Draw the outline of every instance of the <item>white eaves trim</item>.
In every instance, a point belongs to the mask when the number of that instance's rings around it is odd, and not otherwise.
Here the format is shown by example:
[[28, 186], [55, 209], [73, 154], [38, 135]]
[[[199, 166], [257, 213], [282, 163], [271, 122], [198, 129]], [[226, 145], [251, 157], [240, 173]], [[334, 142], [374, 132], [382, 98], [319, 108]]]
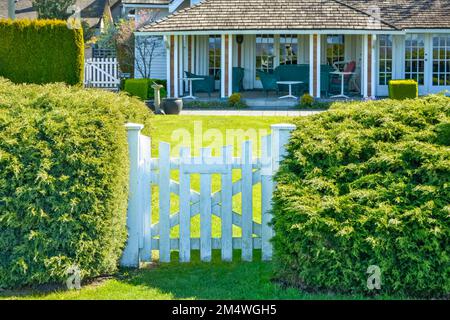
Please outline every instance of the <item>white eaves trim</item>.
[[[253, 35], [254, 34], [349, 34], [353, 35], [378, 34], [382, 34], [403, 35], [407, 33], [405, 30], [343, 30], [335, 29], [307, 30], [303, 29], [299, 30], [269, 30], [264, 29], [260, 30], [213, 30], [191, 31], [136, 31], [135, 34], [137, 36], [160, 35], [212, 35], [210, 34], [219, 35], [229, 34], [233, 35], [237, 34], [242, 35], [249, 34]], [[422, 29], [422, 33], [434, 32], [426, 29]]]
[[126, 3], [122, 4], [122, 7], [125, 8], [133, 9], [134, 8], [168, 8], [168, 5], [160, 4], [162, 5], [150, 4], [139, 4]]
[[405, 29], [405, 33], [450, 33], [450, 29]]

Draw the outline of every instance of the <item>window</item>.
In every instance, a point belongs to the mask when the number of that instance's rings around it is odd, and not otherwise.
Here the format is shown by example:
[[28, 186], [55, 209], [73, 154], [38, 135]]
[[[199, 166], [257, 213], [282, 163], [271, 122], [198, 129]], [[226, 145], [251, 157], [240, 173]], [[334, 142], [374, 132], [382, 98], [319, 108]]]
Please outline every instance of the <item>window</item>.
[[433, 37], [433, 86], [450, 86], [450, 35], [440, 35]]
[[[327, 64], [332, 65], [337, 62], [344, 62], [345, 60], [345, 50], [344, 35], [331, 35], [327, 36]], [[343, 69], [344, 65], [345, 64], [340, 64], [342, 65], [337, 65]]]
[[279, 41], [280, 43], [279, 65], [293, 64], [297, 64], [298, 41], [297, 35], [280, 35]]
[[388, 83], [392, 78], [392, 35], [380, 35], [379, 38], [379, 85], [388, 85]]
[[423, 35], [415, 34], [407, 34], [405, 41], [405, 79], [413, 79], [417, 81], [419, 85], [424, 85], [425, 80], [424, 76], [425, 56], [425, 43]]
[[256, 69], [271, 73], [273, 73], [274, 67], [274, 35], [258, 35], [256, 38]]
[[209, 36], [209, 75], [214, 76], [215, 80], [220, 80], [220, 74], [221, 52], [221, 36], [219, 35], [212, 35], [214, 36]]

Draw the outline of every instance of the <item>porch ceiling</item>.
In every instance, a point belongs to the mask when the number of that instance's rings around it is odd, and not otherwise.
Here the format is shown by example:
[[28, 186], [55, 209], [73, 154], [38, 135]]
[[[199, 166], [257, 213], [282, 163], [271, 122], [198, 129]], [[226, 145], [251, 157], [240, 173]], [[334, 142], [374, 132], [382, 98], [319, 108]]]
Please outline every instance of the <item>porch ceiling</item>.
[[183, 31], [187, 32], [210, 31], [283, 30], [363, 30], [394, 31], [398, 30], [394, 25], [373, 17], [362, 10], [354, 8], [340, 1], [331, 0], [213, 0], [205, 0], [195, 6], [178, 11], [154, 23], [143, 27], [138, 31], [160, 34]]

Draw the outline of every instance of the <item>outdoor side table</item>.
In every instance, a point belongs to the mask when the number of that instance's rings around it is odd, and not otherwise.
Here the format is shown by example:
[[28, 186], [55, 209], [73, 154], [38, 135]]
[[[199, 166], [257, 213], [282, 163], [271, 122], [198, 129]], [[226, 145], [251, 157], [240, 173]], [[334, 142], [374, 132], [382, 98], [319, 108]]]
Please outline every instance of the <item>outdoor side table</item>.
[[353, 72], [348, 72], [335, 71], [329, 73], [332, 74], [341, 75], [341, 93], [337, 95], [332, 96], [329, 98], [344, 98], [349, 99], [349, 97], [344, 94], [344, 77], [347, 75], [351, 75], [355, 73]]
[[195, 81], [204, 80], [204, 78], [190, 78], [184, 77], [186, 78], [180, 78], [180, 80], [187, 81], [188, 81], [189, 91], [189, 95], [184, 97], [185, 98], [195, 99], [198, 98], [194, 96], [192, 90], [193, 85], [192, 81]]
[[289, 94], [284, 96], [279, 97], [279, 99], [290, 98], [298, 99], [296, 98], [299, 98], [293, 95], [292, 94], [292, 85], [300, 84], [304, 84], [303, 83], [302, 81], [277, 81], [277, 84], [284, 85], [288, 85], [289, 89]]

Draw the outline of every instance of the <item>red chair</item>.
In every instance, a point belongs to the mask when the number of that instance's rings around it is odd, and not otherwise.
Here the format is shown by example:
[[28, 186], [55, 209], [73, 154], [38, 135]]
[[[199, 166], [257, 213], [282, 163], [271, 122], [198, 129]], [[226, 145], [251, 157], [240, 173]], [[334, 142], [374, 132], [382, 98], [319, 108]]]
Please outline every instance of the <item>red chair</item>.
[[[331, 74], [330, 85], [330, 92], [340, 92], [341, 88], [341, 75], [335, 74]], [[344, 67], [343, 72], [355, 72], [356, 67], [356, 63], [355, 61], [351, 61], [347, 63], [346, 62]], [[344, 75], [344, 92], [349, 93], [349, 84], [353, 74], [347, 74], [349, 75]]]

